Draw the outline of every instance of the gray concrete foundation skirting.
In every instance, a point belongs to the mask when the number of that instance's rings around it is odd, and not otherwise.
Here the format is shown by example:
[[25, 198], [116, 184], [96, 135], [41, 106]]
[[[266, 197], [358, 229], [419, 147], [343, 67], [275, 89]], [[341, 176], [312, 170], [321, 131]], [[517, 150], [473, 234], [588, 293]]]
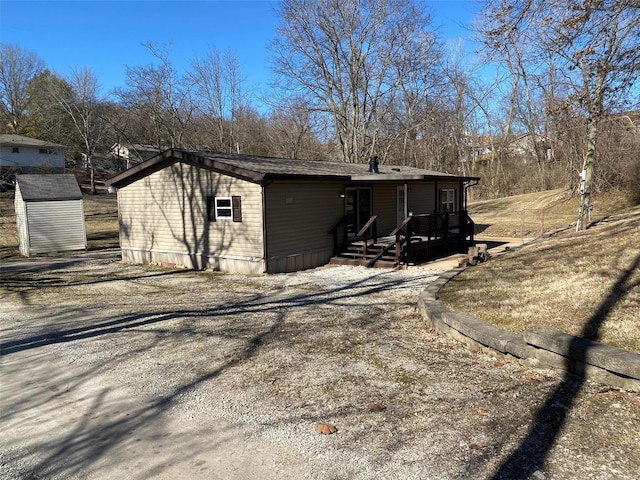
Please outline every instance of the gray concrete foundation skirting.
[[569, 335], [555, 330], [543, 329], [527, 331], [521, 336], [501, 329], [466, 313], [451, 312], [438, 298], [438, 292], [447, 282], [465, 269], [459, 268], [443, 273], [440, 278], [430, 284], [418, 299], [418, 306], [428, 326], [465, 344], [474, 351], [491, 351], [521, 359], [534, 366], [543, 366], [561, 369], [595, 382], [631, 391], [640, 391], [640, 355], [635, 353]]

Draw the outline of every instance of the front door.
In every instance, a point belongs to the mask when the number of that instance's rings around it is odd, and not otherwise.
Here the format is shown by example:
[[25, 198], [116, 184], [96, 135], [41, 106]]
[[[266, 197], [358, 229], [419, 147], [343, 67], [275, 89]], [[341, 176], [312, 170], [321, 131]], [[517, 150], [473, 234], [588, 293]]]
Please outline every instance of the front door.
[[350, 187], [345, 189], [345, 212], [347, 224], [347, 232], [349, 236], [355, 236], [358, 232], [366, 223], [372, 215], [372, 189], [368, 187]]

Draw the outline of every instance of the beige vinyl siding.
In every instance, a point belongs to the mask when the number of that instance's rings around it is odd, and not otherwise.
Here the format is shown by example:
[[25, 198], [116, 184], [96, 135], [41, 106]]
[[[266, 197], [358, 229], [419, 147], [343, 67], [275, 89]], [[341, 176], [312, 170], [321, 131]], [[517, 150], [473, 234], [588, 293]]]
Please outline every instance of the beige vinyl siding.
[[414, 214], [424, 214], [434, 212], [436, 208], [436, 203], [435, 182], [431, 181], [423, 181], [421, 182], [410, 182], [408, 185], [408, 210]]
[[404, 184], [388, 183], [374, 185], [373, 192], [373, 214], [377, 216], [377, 229], [379, 237], [387, 235], [397, 227], [397, 214], [396, 210], [397, 198], [397, 187]]
[[[118, 190], [118, 201], [120, 228], [120, 240], [124, 259], [136, 262], [171, 263], [192, 268], [211, 268], [216, 270], [261, 273], [264, 269], [262, 231], [262, 213], [261, 186], [252, 183], [181, 163], [177, 163]], [[218, 197], [240, 196], [242, 203], [242, 222], [222, 220], [210, 222], [207, 217], [207, 196]]]
[[306, 182], [302, 180], [283, 181], [279, 180], [265, 187], [265, 191], [268, 271], [271, 273], [298, 270], [302, 268], [311, 268], [327, 263], [333, 253], [333, 236], [327, 233], [344, 215], [344, 198], [339, 197], [344, 190], [343, 184], [339, 182], [321, 181]]

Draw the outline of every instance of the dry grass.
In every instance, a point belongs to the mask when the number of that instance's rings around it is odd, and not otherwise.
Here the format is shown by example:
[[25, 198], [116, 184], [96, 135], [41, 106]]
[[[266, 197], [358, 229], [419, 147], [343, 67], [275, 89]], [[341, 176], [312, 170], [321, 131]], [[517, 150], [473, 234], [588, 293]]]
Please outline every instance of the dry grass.
[[[606, 218], [584, 232], [576, 233], [570, 229], [544, 240], [538, 241], [465, 272], [447, 285], [441, 292], [441, 297], [452, 309], [466, 311], [517, 334], [529, 329], [550, 328], [592, 339], [640, 353], [640, 207], [634, 207]], [[615, 196], [601, 198], [596, 205], [609, 211], [624, 201]], [[501, 217], [509, 208], [499, 209], [499, 201], [495, 201], [497, 215], [490, 223], [498, 229], [510, 221]], [[548, 194], [542, 194], [540, 204], [546, 201]], [[485, 213], [489, 219], [488, 208]]]
[[[579, 198], [569, 196], [567, 191], [561, 190], [550, 191], [525, 194], [493, 200], [473, 202], [469, 205], [469, 214], [476, 224], [476, 231], [484, 235], [507, 237], [537, 237], [542, 233], [551, 231], [575, 223], [579, 206]], [[593, 196], [593, 202], [594, 206], [593, 213], [594, 218], [600, 218], [617, 212], [624, 208], [631, 206], [630, 194], [620, 192], [615, 192]]]
[[[100, 192], [96, 195], [84, 195], [85, 225], [89, 250], [96, 250], [108, 248], [117, 248], [119, 244], [117, 213], [117, 200], [115, 195], [110, 195], [105, 192]], [[17, 230], [14, 203], [14, 191], [0, 193], [0, 259], [4, 259], [19, 256]]]

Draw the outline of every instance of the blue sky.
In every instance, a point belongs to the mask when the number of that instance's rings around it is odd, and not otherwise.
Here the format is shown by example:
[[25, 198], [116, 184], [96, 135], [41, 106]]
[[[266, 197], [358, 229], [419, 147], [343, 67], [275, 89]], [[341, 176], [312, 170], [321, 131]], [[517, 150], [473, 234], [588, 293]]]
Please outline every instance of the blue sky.
[[[124, 86], [125, 66], [136, 66], [151, 63], [152, 57], [142, 44], [151, 41], [162, 45], [171, 42], [171, 59], [178, 68], [185, 68], [194, 55], [204, 55], [210, 45], [222, 53], [229, 48], [236, 52], [249, 88], [266, 86], [270, 76], [267, 46], [273, 37], [277, 18], [272, 1], [240, 0], [231, 1], [201, 0], [194, 1], [144, 0], [129, 1], [121, 0], [102, 1], [96, 0], [62, 1], [0, 0], [0, 42], [15, 44], [37, 53], [51, 70], [63, 75], [68, 74], [73, 67], [91, 67], [97, 75], [105, 93], [114, 88]], [[470, 35], [461, 25], [467, 25], [481, 6], [477, 0], [441, 0], [428, 2], [434, 11], [435, 23], [441, 26], [444, 37], [452, 41]]]

